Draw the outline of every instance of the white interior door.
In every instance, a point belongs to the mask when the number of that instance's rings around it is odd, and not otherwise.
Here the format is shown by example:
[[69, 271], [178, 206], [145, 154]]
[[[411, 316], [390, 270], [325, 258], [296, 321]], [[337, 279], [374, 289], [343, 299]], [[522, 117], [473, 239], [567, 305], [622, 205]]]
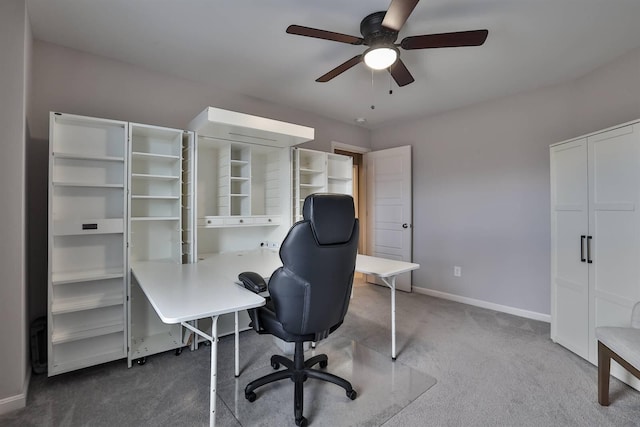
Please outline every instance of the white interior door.
[[[403, 146], [384, 150], [365, 153], [364, 158], [367, 180], [367, 214], [368, 234], [367, 255], [412, 262], [412, 193], [411, 146]], [[411, 272], [398, 276], [396, 283], [396, 288], [407, 292], [411, 292]], [[378, 283], [372, 277], [367, 277], [368, 282]]]

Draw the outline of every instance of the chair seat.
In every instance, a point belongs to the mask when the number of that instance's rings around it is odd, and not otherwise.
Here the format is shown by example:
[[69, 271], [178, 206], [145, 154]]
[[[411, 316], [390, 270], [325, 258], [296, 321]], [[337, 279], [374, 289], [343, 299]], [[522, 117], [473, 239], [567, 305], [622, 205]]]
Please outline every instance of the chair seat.
[[624, 327], [598, 327], [596, 330], [596, 336], [599, 341], [621, 357], [634, 367], [640, 369], [640, 329]]

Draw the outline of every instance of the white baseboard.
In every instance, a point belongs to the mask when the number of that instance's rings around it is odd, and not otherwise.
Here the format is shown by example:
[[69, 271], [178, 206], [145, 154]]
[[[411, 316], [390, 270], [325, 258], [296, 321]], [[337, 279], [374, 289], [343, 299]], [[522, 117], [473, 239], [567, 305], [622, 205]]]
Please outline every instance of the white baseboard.
[[30, 384], [31, 370], [30, 365], [27, 370], [23, 387], [23, 392], [17, 395], [11, 396], [0, 400], [0, 415], [22, 408], [26, 406], [29, 384]]
[[479, 300], [439, 291], [413, 286], [411, 291], [418, 293], [434, 297], [453, 301], [480, 307], [510, 314], [534, 320], [550, 323], [551, 319], [550, 315], [530, 311]]

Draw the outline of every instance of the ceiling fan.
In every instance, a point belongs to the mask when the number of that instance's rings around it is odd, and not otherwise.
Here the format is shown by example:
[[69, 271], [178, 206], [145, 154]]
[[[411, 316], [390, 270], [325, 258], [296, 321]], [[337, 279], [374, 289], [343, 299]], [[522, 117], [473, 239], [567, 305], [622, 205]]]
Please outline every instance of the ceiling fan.
[[327, 82], [337, 76], [363, 61], [372, 69], [387, 69], [400, 88], [411, 83], [415, 80], [399, 56], [399, 47], [406, 50], [469, 46], [478, 46], [484, 43], [488, 34], [488, 29], [413, 36], [405, 37], [399, 44], [395, 43], [399, 32], [417, 4], [419, 0], [392, 0], [387, 11], [375, 12], [365, 17], [361, 22], [360, 27], [361, 37], [296, 25], [290, 25], [285, 32], [291, 34], [305, 36], [355, 45], [364, 45], [369, 47], [364, 53], [355, 56], [318, 78], [316, 82]]

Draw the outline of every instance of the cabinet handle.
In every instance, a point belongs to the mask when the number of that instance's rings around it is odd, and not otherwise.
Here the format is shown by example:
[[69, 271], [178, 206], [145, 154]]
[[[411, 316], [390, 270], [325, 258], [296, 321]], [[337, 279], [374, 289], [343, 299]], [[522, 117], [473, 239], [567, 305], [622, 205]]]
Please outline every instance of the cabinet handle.
[[586, 260], [584, 254], [584, 241], [586, 237], [585, 235], [581, 235], [580, 238], [580, 261], [582, 262], [586, 262]]
[[591, 258], [591, 246], [592, 236], [587, 236], [587, 263], [592, 263], [593, 261]]
[[243, 223], [243, 219], [241, 219], [240, 218], [239, 223]]

